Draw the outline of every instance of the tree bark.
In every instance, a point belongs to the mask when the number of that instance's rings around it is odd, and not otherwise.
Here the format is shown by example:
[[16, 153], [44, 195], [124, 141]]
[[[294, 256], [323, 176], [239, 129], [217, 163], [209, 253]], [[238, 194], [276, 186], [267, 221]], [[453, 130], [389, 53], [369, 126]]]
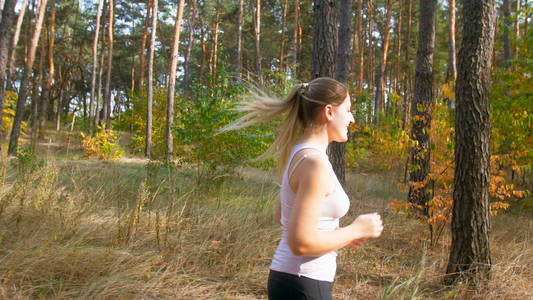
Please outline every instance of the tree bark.
[[[516, 0], [515, 27], [515, 40], [517, 40], [518, 41], [520, 37], [520, 16], [521, 4], [521, 0]], [[519, 53], [518, 43], [516, 43], [515, 49], [515, 53], [514, 58], [517, 59], [518, 59], [518, 51]]]
[[152, 139], [152, 117], [153, 95], [153, 69], [155, 45], [156, 33], [158, 17], [158, 0], [153, 0], [152, 9], [152, 16], [151, 37], [149, 51], [148, 74], [147, 106], [146, 117], [146, 133], [145, 154], [147, 158], [151, 159]]
[[283, 6], [282, 17], [281, 31], [280, 44], [279, 69], [278, 67], [279, 72], [283, 72], [284, 58], [284, 54], [285, 36], [286, 16], [288, 1], [284, 0]]
[[362, 19], [363, 11], [363, 0], [358, 0], [357, 11], [357, 24], [358, 46], [358, 53], [359, 57], [358, 64], [358, 72], [357, 87], [360, 93], [362, 92], [364, 76], [364, 58], [363, 35], [363, 17]]
[[[340, 22], [338, 34], [338, 47], [336, 57], [335, 79], [343, 84], [347, 85], [348, 79], [350, 72], [351, 60], [350, 53], [351, 55], [350, 46], [352, 10], [352, 0], [340, 0]], [[329, 147], [329, 156], [334, 170], [343, 187], [345, 187], [346, 182], [345, 177], [345, 159], [346, 143], [332, 142]]]
[[201, 58], [199, 74], [199, 79], [203, 78], [204, 71], [205, 67], [206, 58], [206, 54], [205, 31], [204, 24], [201, 12], [202, 12], [200, 9], [199, 13], [200, 31], [201, 55]]
[[378, 110], [382, 113], [384, 112], [384, 97], [385, 91], [384, 91], [386, 72], [386, 67], [388, 54], [390, 31], [390, 27], [392, 12], [392, 6], [393, 2], [392, 0], [388, 0], [387, 5], [387, 10], [385, 23], [384, 36], [382, 43], [383, 43], [383, 52], [381, 58], [380, 67], [378, 71], [376, 82], [376, 92], [374, 96], [375, 110], [377, 114]]
[[18, 140], [20, 136], [21, 125], [24, 115], [24, 109], [26, 100], [28, 93], [29, 78], [32, 72], [36, 51], [40, 35], [42, 25], [45, 13], [47, 0], [42, 0], [39, 7], [39, 11], [36, 22], [35, 28], [32, 37], [29, 50], [29, 54], [26, 60], [24, 74], [20, 86], [15, 116], [13, 123], [10, 139], [8, 150], [8, 155], [15, 155], [18, 147]]
[[373, 32], [373, 13], [372, 0], [367, 1], [368, 35], [368, 49], [369, 53], [368, 58], [368, 63], [367, 78], [368, 88], [373, 91], [374, 85], [374, 68], [373, 64], [374, 58]]
[[113, 42], [114, 20], [114, 10], [115, 0], [109, 0], [109, 5], [108, 36], [108, 62], [105, 88], [104, 101], [104, 108], [103, 106], [104, 114], [104, 121], [106, 125], [106, 129], [110, 131], [111, 100], [111, 91], [110, 87], [111, 81], [111, 74], [113, 58]]
[[448, 37], [449, 53], [448, 66], [447, 77], [446, 81], [451, 81], [455, 82], [457, 77], [456, 60], [455, 26], [456, 14], [456, 6], [455, 0], [448, 0]]
[[504, 27], [503, 34], [504, 56], [504, 64], [503, 64], [505, 68], [508, 68], [511, 57], [511, 49], [509, 33], [511, 31], [510, 8], [510, 1], [512, 0], [503, 0], [503, 16], [504, 20], [503, 21]]
[[412, 15], [412, 0], [406, 0], [408, 3], [408, 16], [406, 36], [405, 45], [405, 60], [406, 66], [404, 69], [404, 74], [403, 78], [404, 84], [403, 89], [404, 87], [404, 121], [402, 124], [402, 130], [410, 121], [410, 103], [409, 99], [410, 89], [410, 80], [409, 82], [410, 74], [410, 70], [407, 65], [411, 62], [409, 61], [410, 39], [411, 35]]
[[18, 16], [16, 25], [12, 40], [11, 47], [8, 64], [8, 71], [6, 81], [6, 85], [7, 89], [12, 89], [12, 85], [14, 70], [14, 66], [16, 50], [24, 17], [27, 8], [28, 0], [23, 0], [21, 8]]
[[[189, 0], [188, 5], [188, 16], [189, 34], [187, 46], [185, 55], [184, 66], [184, 74], [183, 85], [185, 94], [188, 94], [190, 90], [190, 61], [193, 43], [194, 37], [194, 31], [196, 16], [197, 9], [197, 5], [196, 0]], [[192, 6], [192, 12], [191, 9], [191, 4]]]
[[[262, 71], [262, 66], [261, 64], [262, 60], [260, 44], [260, 37], [261, 17], [260, 19], [261, 13], [261, 4], [260, 0], [255, 0], [256, 1], [253, 19], [254, 30], [255, 54], [256, 54], [255, 59], [255, 65], [258, 78], [261, 86], [264, 86]], [[254, 9], [253, 3], [250, 8]], [[254, 3], [253, 2], [254, 0], [250, 0]]]
[[455, 125], [455, 168], [452, 221], [451, 225], [452, 239], [446, 281], [451, 282], [459, 278], [470, 278], [474, 284], [486, 281], [490, 278], [491, 260], [489, 242], [489, 233], [490, 229], [489, 218], [490, 156], [490, 115], [488, 94], [489, 90], [491, 67], [491, 59], [494, 42], [495, 0], [464, 0], [463, 5], [463, 38], [458, 58], [458, 75], [455, 92], [456, 102]]
[[[427, 191], [427, 187], [429, 183], [428, 175], [430, 171], [430, 156], [431, 152], [429, 132], [431, 126], [433, 98], [432, 88], [433, 72], [433, 60], [435, 40], [437, 0], [420, 1], [419, 32], [417, 57], [416, 59], [414, 99], [413, 97], [411, 116], [414, 121], [412, 125], [411, 134], [411, 138], [414, 142], [414, 146], [410, 147], [409, 155], [410, 165], [409, 186], [408, 201], [419, 206], [414, 210], [424, 216], [428, 216], [428, 205], [429, 195]], [[423, 185], [420, 187], [414, 187], [417, 185]]]
[[39, 126], [39, 134], [42, 138], [46, 119], [49, 100], [50, 89], [54, 78], [54, 62], [53, 57], [55, 38], [55, 0], [52, 0], [50, 4], [50, 12], [49, 21], [50, 23], [48, 47], [48, 63], [49, 69], [48, 76], [45, 87], [42, 91], [42, 95], [40, 103]]
[[173, 154], [173, 136], [172, 131], [174, 111], [174, 99], [175, 87], [176, 73], [178, 57], [179, 43], [180, 31], [183, 13], [184, 0], [179, 0], [178, 9], [174, 30], [174, 41], [172, 49], [172, 60], [170, 68], [168, 91], [167, 106], [166, 138], [167, 145], [166, 150], [166, 159], [170, 160]]
[[[106, 41], [104, 32], [106, 23], [105, 24], [105, 19], [106, 11], [104, 11], [102, 17], [103, 21], [101, 27], [102, 27], [101, 42], [100, 60], [99, 64], [98, 79], [97, 92], [96, 97], [95, 110], [96, 110], [94, 122], [95, 122], [94, 127], [98, 126], [103, 118], [101, 114], [100, 106], [102, 91], [102, 82], [104, 61], [105, 57], [105, 53]], [[104, 0], [104, 7], [106, 7], [106, 0]]]
[[152, 8], [153, 2], [153, 0], [148, 0], [147, 4], [145, 20], [145, 24], [142, 38], [141, 43], [141, 47], [139, 57], [140, 64], [139, 67], [139, 90], [142, 90], [144, 88], [145, 72], [145, 55], [146, 45], [148, 34], [148, 30], [150, 18], [150, 13]]
[[242, 49], [242, 32], [243, 10], [243, 0], [238, 0], [238, 12], [237, 33], [237, 40], [236, 67], [236, 76], [239, 81], [241, 79]]
[[[94, 109], [96, 88], [97, 66], [97, 50], [99, 33], [102, 8], [103, 4], [103, 0], [99, 0], [98, 3], [96, 18], [95, 31], [92, 50], [93, 60], [91, 80], [91, 89], [89, 115], [89, 121], [96, 119], [96, 115]], [[98, 101], [98, 96], [96, 96], [96, 101]], [[95, 106], [98, 107], [98, 105]], [[101, 69], [101, 64], [100, 67]]]
[[293, 61], [293, 67], [295, 68], [294, 73], [295, 73], [295, 77], [297, 76], [297, 72], [296, 71], [298, 68], [298, 51], [299, 45], [298, 41], [299, 31], [299, 10], [300, 12], [299, 5], [299, 0], [295, 0], [294, 3], [294, 7], [293, 36], [293, 47], [292, 51], [293, 51], [292, 55]]
[[10, 31], [13, 23], [16, 0], [6, 0], [3, 7], [2, 14], [2, 18], [0, 22], [0, 151], [1, 149], [1, 141], [3, 140], [2, 127], [3, 112], [5, 105], [5, 90], [4, 86], [6, 79], [6, 67], [7, 61], [8, 47], [10, 35]]
[[215, 22], [214, 22], [212, 31], [213, 33], [213, 37], [210, 55], [209, 64], [209, 71], [212, 78], [216, 78], [217, 61], [218, 53], [217, 55], [218, 45], [218, 40], [219, 18], [219, 4], [218, 0], [217, 0], [216, 5]]

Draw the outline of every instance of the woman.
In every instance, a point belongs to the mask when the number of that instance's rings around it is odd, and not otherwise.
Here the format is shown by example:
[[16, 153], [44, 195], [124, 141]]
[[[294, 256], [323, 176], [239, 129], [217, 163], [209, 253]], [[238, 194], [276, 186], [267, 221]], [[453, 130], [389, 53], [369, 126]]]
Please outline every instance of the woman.
[[268, 299], [332, 299], [330, 290], [336, 271], [336, 250], [346, 246], [355, 248], [366, 239], [379, 237], [383, 229], [382, 222], [378, 213], [362, 215], [355, 219], [349, 226], [339, 228], [339, 218], [347, 214], [349, 207], [349, 199], [338, 180], [326, 155], [327, 146], [332, 142], [346, 142], [348, 137], [348, 126], [354, 122], [351, 110], [351, 103], [346, 86], [333, 79], [324, 77], [295, 86], [284, 102], [256, 94], [255, 101], [243, 104], [239, 109], [248, 113], [244, 116], [223, 130], [237, 129], [270, 120], [283, 113], [288, 112], [280, 135], [269, 149], [268, 153], [281, 152], [279, 166], [281, 178], [281, 190], [276, 211], [276, 216], [283, 229], [281, 240], [272, 261], [268, 282]]

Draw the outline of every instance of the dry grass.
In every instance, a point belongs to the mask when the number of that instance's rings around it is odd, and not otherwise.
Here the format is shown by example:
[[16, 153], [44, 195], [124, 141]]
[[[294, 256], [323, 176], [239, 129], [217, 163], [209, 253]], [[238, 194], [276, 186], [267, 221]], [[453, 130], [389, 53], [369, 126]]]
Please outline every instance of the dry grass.
[[[0, 298], [11, 299], [49, 298], [54, 299], [265, 299], [268, 267], [280, 236], [280, 229], [272, 218], [273, 205], [278, 190], [272, 174], [252, 169], [240, 169], [238, 174], [206, 180], [198, 186], [194, 171], [187, 168], [168, 169], [160, 164], [136, 162], [32, 161], [19, 166], [16, 159], [9, 163], [3, 158], [0, 168]], [[427, 248], [427, 230], [425, 226], [391, 212], [388, 203], [390, 198], [399, 196], [395, 184], [397, 176], [392, 174], [349, 175], [349, 190], [355, 202], [345, 222], [362, 212], [378, 211], [383, 215], [386, 228], [382, 238], [367, 243], [357, 250], [340, 250], [337, 280], [333, 287], [334, 299], [522, 299], [532, 298], [533, 262], [532, 220], [524, 216], [507, 214], [493, 218], [492, 235], [493, 278], [483, 290], [471, 290], [467, 284], [446, 287], [441, 284], [449, 248], [449, 235], [444, 235], [437, 247]]]

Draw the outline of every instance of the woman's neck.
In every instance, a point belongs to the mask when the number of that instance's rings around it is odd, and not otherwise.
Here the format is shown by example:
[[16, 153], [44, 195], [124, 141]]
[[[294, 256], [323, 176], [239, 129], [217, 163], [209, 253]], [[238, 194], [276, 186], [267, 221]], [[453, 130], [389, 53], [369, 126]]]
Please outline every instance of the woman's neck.
[[302, 135], [298, 140], [298, 144], [304, 143], [308, 143], [313, 144], [321, 148], [325, 153], [329, 143], [329, 140], [327, 132], [324, 128], [319, 128], [311, 126], [305, 129]]

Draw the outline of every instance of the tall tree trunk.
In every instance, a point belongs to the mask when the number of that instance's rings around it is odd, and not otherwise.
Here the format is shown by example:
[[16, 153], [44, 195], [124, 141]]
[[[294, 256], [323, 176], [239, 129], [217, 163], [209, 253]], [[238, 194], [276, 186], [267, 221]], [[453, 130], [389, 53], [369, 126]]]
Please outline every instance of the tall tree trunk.
[[[313, 24], [312, 64], [311, 79], [322, 77], [330, 77], [334, 78], [336, 74], [336, 63], [338, 47], [337, 18], [336, 19], [337, 8], [336, 1], [326, 0], [313, 0], [313, 13], [314, 17]], [[338, 153], [341, 146], [332, 146], [329, 150], [329, 158], [332, 164], [334, 170], [340, 182], [344, 182], [344, 164], [343, 157]], [[343, 44], [342, 47], [350, 47]], [[348, 19], [348, 29], [350, 27]], [[346, 18], [342, 21], [346, 22]]]
[[104, 0], [104, 10], [102, 14], [102, 21], [101, 28], [102, 32], [101, 37], [101, 46], [99, 66], [98, 77], [95, 108], [96, 114], [95, 112], [94, 127], [98, 126], [103, 118], [101, 114], [101, 110], [100, 106], [102, 95], [102, 86], [103, 70], [105, 55], [106, 40], [105, 36], [106, 36], [104, 32], [106, 23], [106, 13], [107, 13], [105, 9], [106, 5], [106, 0]]
[[[23, 0], [17, 20], [12, 40], [11, 47], [11, 51], [9, 56], [9, 60], [7, 64], [8, 66], [8, 71], [6, 81], [6, 85], [7, 89], [12, 89], [12, 84], [14, 72], [14, 68], [16, 49], [18, 42], [23, 21], [26, 9], [27, 9], [28, 0]], [[1, 19], [4, 20], [4, 18]]]
[[55, 0], [52, 0], [50, 4], [51, 7], [50, 12], [49, 21], [50, 23], [48, 47], [48, 63], [49, 69], [48, 76], [45, 87], [42, 91], [42, 95], [40, 103], [39, 126], [39, 134], [42, 138], [47, 112], [48, 104], [50, 100], [49, 97], [50, 90], [54, 77], [54, 62], [53, 57], [55, 37]]
[[173, 136], [172, 131], [174, 112], [174, 98], [175, 86], [177, 63], [178, 57], [179, 43], [180, 31], [183, 13], [184, 0], [179, 0], [178, 9], [174, 30], [174, 41], [172, 49], [172, 60], [170, 68], [169, 81], [168, 91], [167, 106], [166, 138], [167, 145], [166, 150], [166, 159], [170, 160], [173, 154]]
[[394, 76], [395, 80], [394, 90], [399, 96], [401, 93], [400, 88], [401, 80], [400, 76], [401, 76], [400, 64], [401, 54], [401, 38], [402, 34], [403, 16], [402, 1], [397, 2], [399, 5], [397, 26], [397, 44], [397, 48], [395, 60], [395, 72]]
[[378, 110], [382, 113], [384, 112], [384, 94], [386, 71], [386, 67], [388, 54], [390, 31], [390, 27], [392, 12], [392, 6], [393, 2], [392, 0], [388, 0], [387, 5], [387, 10], [385, 24], [383, 43], [383, 52], [381, 57], [380, 68], [377, 75], [376, 84], [376, 92], [374, 96], [375, 110], [377, 114]]
[[0, 22], [0, 151], [1, 149], [1, 143], [3, 139], [2, 128], [3, 111], [5, 106], [5, 90], [4, 86], [6, 79], [6, 69], [8, 49], [9, 40], [10, 36], [10, 32], [12, 25], [14, 17], [14, 9], [16, 4], [16, 0], [6, 0], [3, 7], [2, 14], [2, 18]]
[[[520, 20], [521, 4], [521, 0], [516, 0], [515, 27], [515, 40], [518, 41], [520, 37]], [[515, 50], [515, 54], [514, 58], [517, 59], [518, 59], [518, 51], [519, 53], [518, 43], [516, 43]]]
[[451, 225], [452, 239], [446, 279], [449, 283], [458, 278], [466, 277], [472, 279], [474, 283], [483, 282], [489, 279], [491, 264], [489, 240], [490, 226], [489, 222], [490, 154], [490, 129], [489, 90], [491, 67], [491, 59], [494, 42], [495, 0], [464, 0], [463, 5], [463, 38], [458, 58], [458, 75], [455, 92], [456, 102], [455, 125], [455, 168], [452, 221]]
[[299, 0], [294, 0], [294, 6], [293, 37], [293, 54], [292, 52], [293, 61], [292, 63], [295, 69], [294, 72], [296, 78], [297, 74], [296, 70], [298, 69], [298, 53], [299, 45], [298, 41], [299, 31], [299, 10], [300, 12], [299, 5]]
[[158, 0], [153, 0], [152, 9], [153, 10], [152, 17], [152, 28], [149, 52], [148, 75], [147, 105], [146, 118], [146, 137], [145, 154], [147, 158], [151, 158], [152, 138], [152, 120], [153, 86], [153, 70], [154, 54], [156, 34], [157, 25], [158, 17]]
[[357, 87], [360, 93], [362, 92], [364, 75], [364, 58], [363, 35], [363, 29], [362, 31], [363, 19], [362, 17], [363, 13], [363, 0], [358, 0], [357, 11], [357, 24], [358, 46], [358, 53], [359, 57], [358, 64], [358, 72]]
[[280, 46], [280, 56], [279, 61], [280, 59], [279, 68], [279, 72], [283, 72], [284, 58], [284, 54], [285, 36], [286, 16], [288, 1], [289, 0], [284, 0], [283, 4], [282, 19], [281, 29]]
[[446, 81], [451, 81], [455, 82], [457, 75], [456, 62], [455, 31], [456, 9], [455, 0], [448, 0], [448, 37], [449, 53], [448, 66], [447, 77]]
[[103, 106], [104, 114], [104, 121], [106, 125], [106, 129], [110, 130], [111, 101], [111, 91], [110, 87], [111, 79], [111, 75], [113, 56], [113, 41], [114, 19], [114, 9], [115, 1], [111, 0], [109, 2], [109, 10], [108, 33], [108, 43], [109, 41], [108, 50], [108, 61], [105, 90], [104, 99], [104, 108]]
[[373, 31], [373, 11], [372, 0], [367, 1], [368, 35], [368, 48], [369, 50], [368, 60], [367, 81], [369, 90], [373, 90], [374, 86], [374, 68], [373, 64], [374, 58], [374, 54]]
[[237, 47], [236, 52], [237, 50], [236, 57], [236, 76], [239, 81], [241, 79], [242, 57], [242, 33], [243, 11], [243, 0], [238, 0], [238, 12], [237, 33]]
[[[197, 5], [196, 0], [188, 0], [188, 16], [189, 34], [186, 52], [185, 54], [184, 69], [184, 81], [183, 79], [184, 92], [187, 94], [190, 90], [190, 61], [193, 43], [194, 37], [195, 20], [196, 20]], [[192, 6], [192, 12], [191, 9], [191, 4]]]
[[255, 0], [255, 8], [254, 10], [253, 0], [252, 1], [251, 7], [254, 11], [253, 16], [254, 33], [255, 51], [256, 56], [255, 57], [255, 65], [258, 78], [261, 86], [264, 86], [262, 71], [262, 60], [260, 44], [260, 38], [261, 18], [260, 20], [261, 12], [261, 4], [260, 0]]
[[[100, 25], [100, 21], [103, 3], [103, 0], [99, 0], [98, 3], [96, 18], [95, 31], [92, 50], [93, 60], [91, 80], [91, 89], [89, 114], [89, 118], [90, 122], [96, 119], [96, 114], [99, 111], [94, 111], [95, 98], [98, 102], [98, 96], [95, 96], [96, 90], [97, 64], [97, 50], [99, 33]], [[103, 52], [103, 47], [101, 51]], [[102, 67], [100, 64], [100, 68]], [[98, 107], [98, 105], [95, 106]]]
[[503, 19], [504, 28], [503, 33], [504, 55], [504, 64], [503, 64], [505, 68], [508, 68], [510, 62], [511, 56], [511, 49], [509, 33], [511, 32], [510, 6], [510, 1], [512, 0], [503, 0], [503, 13], [504, 21]]
[[39, 93], [39, 89], [42, 85], [43, 81], [43, 65], [46, 53], [45, 48], [45, 44], [44, 37], [40, 37], [40, 53], [39, 60], [38, 73], [34, 75], [32, 80], [31, 109], [30, 128], [31, 126], [31, 145], [34, 150], [37, 143], [38, 117], [38, 108], [40, 100]]
[[[336, 56], [335, 79], [344, 84], [347, 85], [348, 79], [350, 73], [351, 59], [350, 55], [351, 53], [350, 48], [352, 9], [352, 0], [340, 0], [340, 21], [338, 33], [338, 47]], [[346, 183], [345, 176], [345, 157], [346, 143], [332, 142], [329, 147], [329, 157], [337, 177], [343, 186], [344, 188]]]
[[[404, 129], [406, 125], [410, 122], [410, 106], [411, 102], [409, 100], [410, 88], [409, 75], [410, 71], [409, 66], [405, 66], [403, 71], [404, 75], [403, 77], [404, 85], [404, 120], [402, 123], [402, 129]], [[411, 36], [412, 14], [412, 0], [406, 0], [408, 3], [408, 16], [406, 36], [405, 45], [405, 59], [406, 65], [410, 64], [409, 63], [410, 38]]]
[[[410, 169], [410, 180], [409, 188], [408, 201], [420, 207], [416, 211], [425, 216], [428, 216], [427, 204], [429, 199], [429, 195], [426, 190], [429, 183], [428, 175], [430, 171], [430, 155], [431, 151], [430, 142], [429, 131], [431, 127], [433, 99], [432, 87], [433, 73], [433, 61], [435, 40], [437, 0], [420, 1], [419, 31], [418, 48], [416, 61], [415, 78], [415, 88], [411, 116], [414, 121], [412, 125], [411, 134], [411, 138], [416, 144], [410, 148], [409, 155], [410, 165], [415, 167]], [[422, 187], [417, 187], [418, 183]]]
[[209, 68], [210, 74], [214, 79], [216, 76], [217, 61], [218, 53], [217, 55], [218, 43], [218, 39], [219, 17], [219, 9], [218, 0], [217, 0], [216, 5], [215, 22], [214, 22], [212, 31], [213, 33], [213, 37], [210, 55], [209, 64]]
[[33, 33], [30, 45], [29, 54], [26, 60], [24, 74], [20, 86], [15, 116], [11, 133], [8, 151], [8, 155], [15, 155], [18, 147], [18, 140], [20, 136], [21, 125], [24, 115], [24, 109], [26, 100], [28, 93], [29, 78], [32, 72], [36, 51], [40, 35], [42, 25], [45, 13], [47, 0], [41, 0], [39, 11], [36, 22], [35, 29]]
[[144, 88], [145, 72], [145, 57], [146, 43], [148, 35], [148, 30], [150, 17], [150, 13], [152, 8], [153, 2], [153, 0], [148, 0], [147, 5], [146, 11], [145, 24], [142, 38], [141, 43], [140, 56], [139, 54], [140, 59], [139, 72], [139, 90], [142, 90]]

